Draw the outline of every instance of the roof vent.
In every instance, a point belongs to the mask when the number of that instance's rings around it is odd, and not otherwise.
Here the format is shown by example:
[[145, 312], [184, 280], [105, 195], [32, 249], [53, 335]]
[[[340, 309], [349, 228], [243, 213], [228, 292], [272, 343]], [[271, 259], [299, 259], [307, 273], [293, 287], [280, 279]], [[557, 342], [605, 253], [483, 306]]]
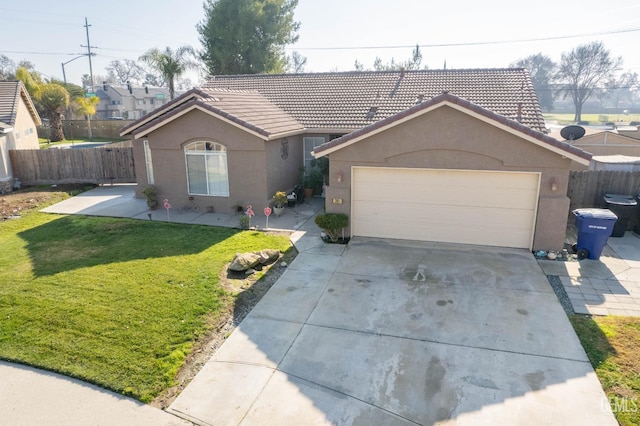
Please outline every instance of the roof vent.
[[403, 78], [405, 74], [405, 69], [404, 67], [400, 67], [400, 77]]
[[366, 118], [369, 120], [373, 119], [377, 112], [378, 108], [378, 106], [371, 106]]
[[424, 99], [424, 94], [418, 94], [416, 100], [416, 105], [422, 103]]
[[517, 105], [517, 110], [516, 121], [521, 122], [522, 118], [522, 102], [519, 102]]

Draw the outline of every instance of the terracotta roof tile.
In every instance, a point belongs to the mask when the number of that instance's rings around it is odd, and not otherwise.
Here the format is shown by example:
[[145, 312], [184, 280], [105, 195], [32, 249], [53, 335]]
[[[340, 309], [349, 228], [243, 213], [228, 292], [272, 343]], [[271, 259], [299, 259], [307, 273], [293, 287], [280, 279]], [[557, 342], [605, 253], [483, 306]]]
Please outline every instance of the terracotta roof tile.
[[[267, 99], [288, 113], [309, 129], [336, 129], [355, 130], [413, 107], [421, 96], [424, 102], [446, 91], [505, 117], [515, 119], [518, 113], [518, 104], [521, 104], [521, 123], [541, 132], [546, 130], [537, 98], [527, 71], [520, 68], [503, 69], [475, 69], [403, 71], [322, 73], [300, 74], [273, 74], [217, 76], [208, 81], [203, 87], [211, 89], [256, 90]], [[373, 106], [378, 107], [373, 116], [370, 112]]]
[[27, 106], [34, 118], [34, 120], [38, 125], [41, 123], [39, 115], [36, 110], [26, 89], [21, 81], [0, 81], [0, 122], [4, 124], [3, 127], [10, 127], [14, 125], [16, 119], [19, 99], [22, 97]]
[[238, 125], [268, 138], [275, 135], [304, 131], [304, 127], [287, 113], [272, 103], [256, 91], [244, 90], [214, 89], [202, 88], [191, 90], [121, 130], [121, 134], [128, 134], [133, 132], [140, 134], [157, 126], [163, 122], [190, 108], [198, 107], [224, 118]]

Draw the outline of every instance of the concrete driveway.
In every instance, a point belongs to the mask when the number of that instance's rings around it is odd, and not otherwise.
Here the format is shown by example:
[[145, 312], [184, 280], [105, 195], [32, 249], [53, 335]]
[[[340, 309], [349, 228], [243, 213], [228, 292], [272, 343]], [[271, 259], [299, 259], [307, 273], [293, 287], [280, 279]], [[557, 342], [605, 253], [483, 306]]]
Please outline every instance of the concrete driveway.
[[517, 424], [616, 425], [599, 382], [549, 283], [531, 254], [526, 251], [358, 238], [351, 241], [342, 254], [332, 246], [311, 246], [297, 257], [291, 266], [170, 407], [168, 411], [202, 425], [315, 424], [445, 424], [470, 425]]

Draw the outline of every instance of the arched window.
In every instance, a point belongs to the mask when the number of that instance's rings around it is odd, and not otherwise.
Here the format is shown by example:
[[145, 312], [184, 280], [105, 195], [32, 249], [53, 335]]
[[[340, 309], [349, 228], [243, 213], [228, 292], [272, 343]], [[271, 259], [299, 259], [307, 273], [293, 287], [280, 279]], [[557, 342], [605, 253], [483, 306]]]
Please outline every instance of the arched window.
[[184, 148], [187, 174], [188, 193], [194, 195], [229, 196], [227, 157], [226, 147], [216, 142], [198, 141], [187, 144]]

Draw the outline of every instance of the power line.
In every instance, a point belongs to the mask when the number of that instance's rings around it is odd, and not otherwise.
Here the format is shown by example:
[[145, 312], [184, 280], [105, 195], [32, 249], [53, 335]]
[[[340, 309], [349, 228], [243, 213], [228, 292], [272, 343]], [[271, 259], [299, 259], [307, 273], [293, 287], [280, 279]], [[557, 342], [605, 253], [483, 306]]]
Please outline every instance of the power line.
[[[640, 31], [640, 28], [625, 29], [605, 31], [585, 33], [572, 35], [556, 36], [545, 37], [526, 39], [500, 40], [473, 42], [446, 43], [434, 44], [417, 44], [420, 48], [450, 47], [456, 47], [471, 46], [505, 44], [557, 40], [602, 35], [607, 35], [634, 32]], [[345, 46], [323, 47], [287, 47], [286, 50], [359, 50], [382, 49], [397, 49], [416, 48], [415, 44], [411, 45], [396, 45], [360, 46]]]

